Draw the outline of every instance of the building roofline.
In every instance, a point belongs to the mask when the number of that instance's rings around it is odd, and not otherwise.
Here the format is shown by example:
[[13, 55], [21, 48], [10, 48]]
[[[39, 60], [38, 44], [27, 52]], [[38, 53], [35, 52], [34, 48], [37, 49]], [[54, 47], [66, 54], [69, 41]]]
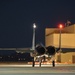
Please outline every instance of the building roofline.
[[[62, 33], [75, 33], [75, 24], [65, 27], [62, 29], [61, 30]], [[49, 35], [55, 33], [59, 33], [60, 31], [59, 30], [61, 29], [57, 28], [46, 28], [45, 31], [46, 33], [44, 34]], [[70, 30], [67, 30], [71, 28], [73, 28], [72, 32], [68, 31]]]

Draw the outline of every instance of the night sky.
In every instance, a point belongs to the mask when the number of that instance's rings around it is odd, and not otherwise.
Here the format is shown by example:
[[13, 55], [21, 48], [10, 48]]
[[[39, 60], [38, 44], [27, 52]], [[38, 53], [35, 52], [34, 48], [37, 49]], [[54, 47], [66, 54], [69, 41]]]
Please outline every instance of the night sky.
[[0, 0], [0, 47], [17, 47], [15, 48], [20, 47], [31, 47], [32, 45], [32, 41], [33, 27], [32, 27], [34, 22], [35, 22], [37, 26], [36, 31], [36, 45], [37, 43], [41, 43], [45, 44], [45, 28], [48, 27], [58, 27], [56, 26], [60, 23], [65, 24], [66, 21], [69, 20], [70, 20], [72, 24], [75, 23], [75, 0]]

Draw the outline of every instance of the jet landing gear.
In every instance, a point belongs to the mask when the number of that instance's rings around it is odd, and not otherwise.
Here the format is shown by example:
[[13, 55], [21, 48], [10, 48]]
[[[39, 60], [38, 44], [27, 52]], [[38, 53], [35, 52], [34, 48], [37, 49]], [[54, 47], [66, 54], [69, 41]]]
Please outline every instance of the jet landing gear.
[[[35, 67], [35, 61], [33, 59], [32, 63], [32, 67]], [[53, 59], [52, 63], [52, 67], [55, 67], [55, 61]], [[41, 67], [42, 60], [40, 60], [39, 63], [39, 67]]]
[[32, 67], [36, 66], [35, 65], [35, 61], [33, 59], [32, 63]]
[[35, 56], [32, 61], [32, 67], [36, 66], [35, 65]]
[[39, 63], [39, 67], [41, 67], [42, 59], [40, 57]]
[[[35, 67], [35, 57], [32, 61], [32, 67]], [[39, 67], [41, 67], [42, 60], [43, 59], [39, 58]]]
[[55, 67], [55, 61], [53, 59], [52, 64], [52, 66]]

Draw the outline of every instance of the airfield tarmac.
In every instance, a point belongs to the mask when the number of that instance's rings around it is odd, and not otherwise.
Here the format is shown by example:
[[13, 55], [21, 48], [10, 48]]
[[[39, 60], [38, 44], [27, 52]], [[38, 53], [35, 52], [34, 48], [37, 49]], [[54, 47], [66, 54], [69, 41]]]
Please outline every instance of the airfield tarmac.
[[35, 65], [35, 67], [32, 67], [32, 65], [16, 65], [12, 64], [10, 65], [0, 65], [0, 75], [51, 75], [49, 74], [54, 75], [58, 75], [59, 74], [64, 75], [62, 74], [71, 75], [75, 75], [75, 64], [56, 64], [55, 68], [54, 66], [53, 68], [52, 65], [41, 65], [41, 67], [38, 66], [40, 65]]

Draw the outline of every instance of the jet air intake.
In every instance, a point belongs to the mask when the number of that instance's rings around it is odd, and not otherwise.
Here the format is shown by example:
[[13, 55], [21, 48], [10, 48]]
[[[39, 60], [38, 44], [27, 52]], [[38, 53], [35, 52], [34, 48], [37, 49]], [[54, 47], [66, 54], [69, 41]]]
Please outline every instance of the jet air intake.
[[43, 55], [45, 52], [45, 48], [40, 45], [39, 44], [36, 48], [36, 51], [38, 55]]
[[55, 53], [55, 47], [53, 46], [48, 46], [47, 48], [46, 46], [47, 52], [47, 54], [52, 55], [56, 54]]

